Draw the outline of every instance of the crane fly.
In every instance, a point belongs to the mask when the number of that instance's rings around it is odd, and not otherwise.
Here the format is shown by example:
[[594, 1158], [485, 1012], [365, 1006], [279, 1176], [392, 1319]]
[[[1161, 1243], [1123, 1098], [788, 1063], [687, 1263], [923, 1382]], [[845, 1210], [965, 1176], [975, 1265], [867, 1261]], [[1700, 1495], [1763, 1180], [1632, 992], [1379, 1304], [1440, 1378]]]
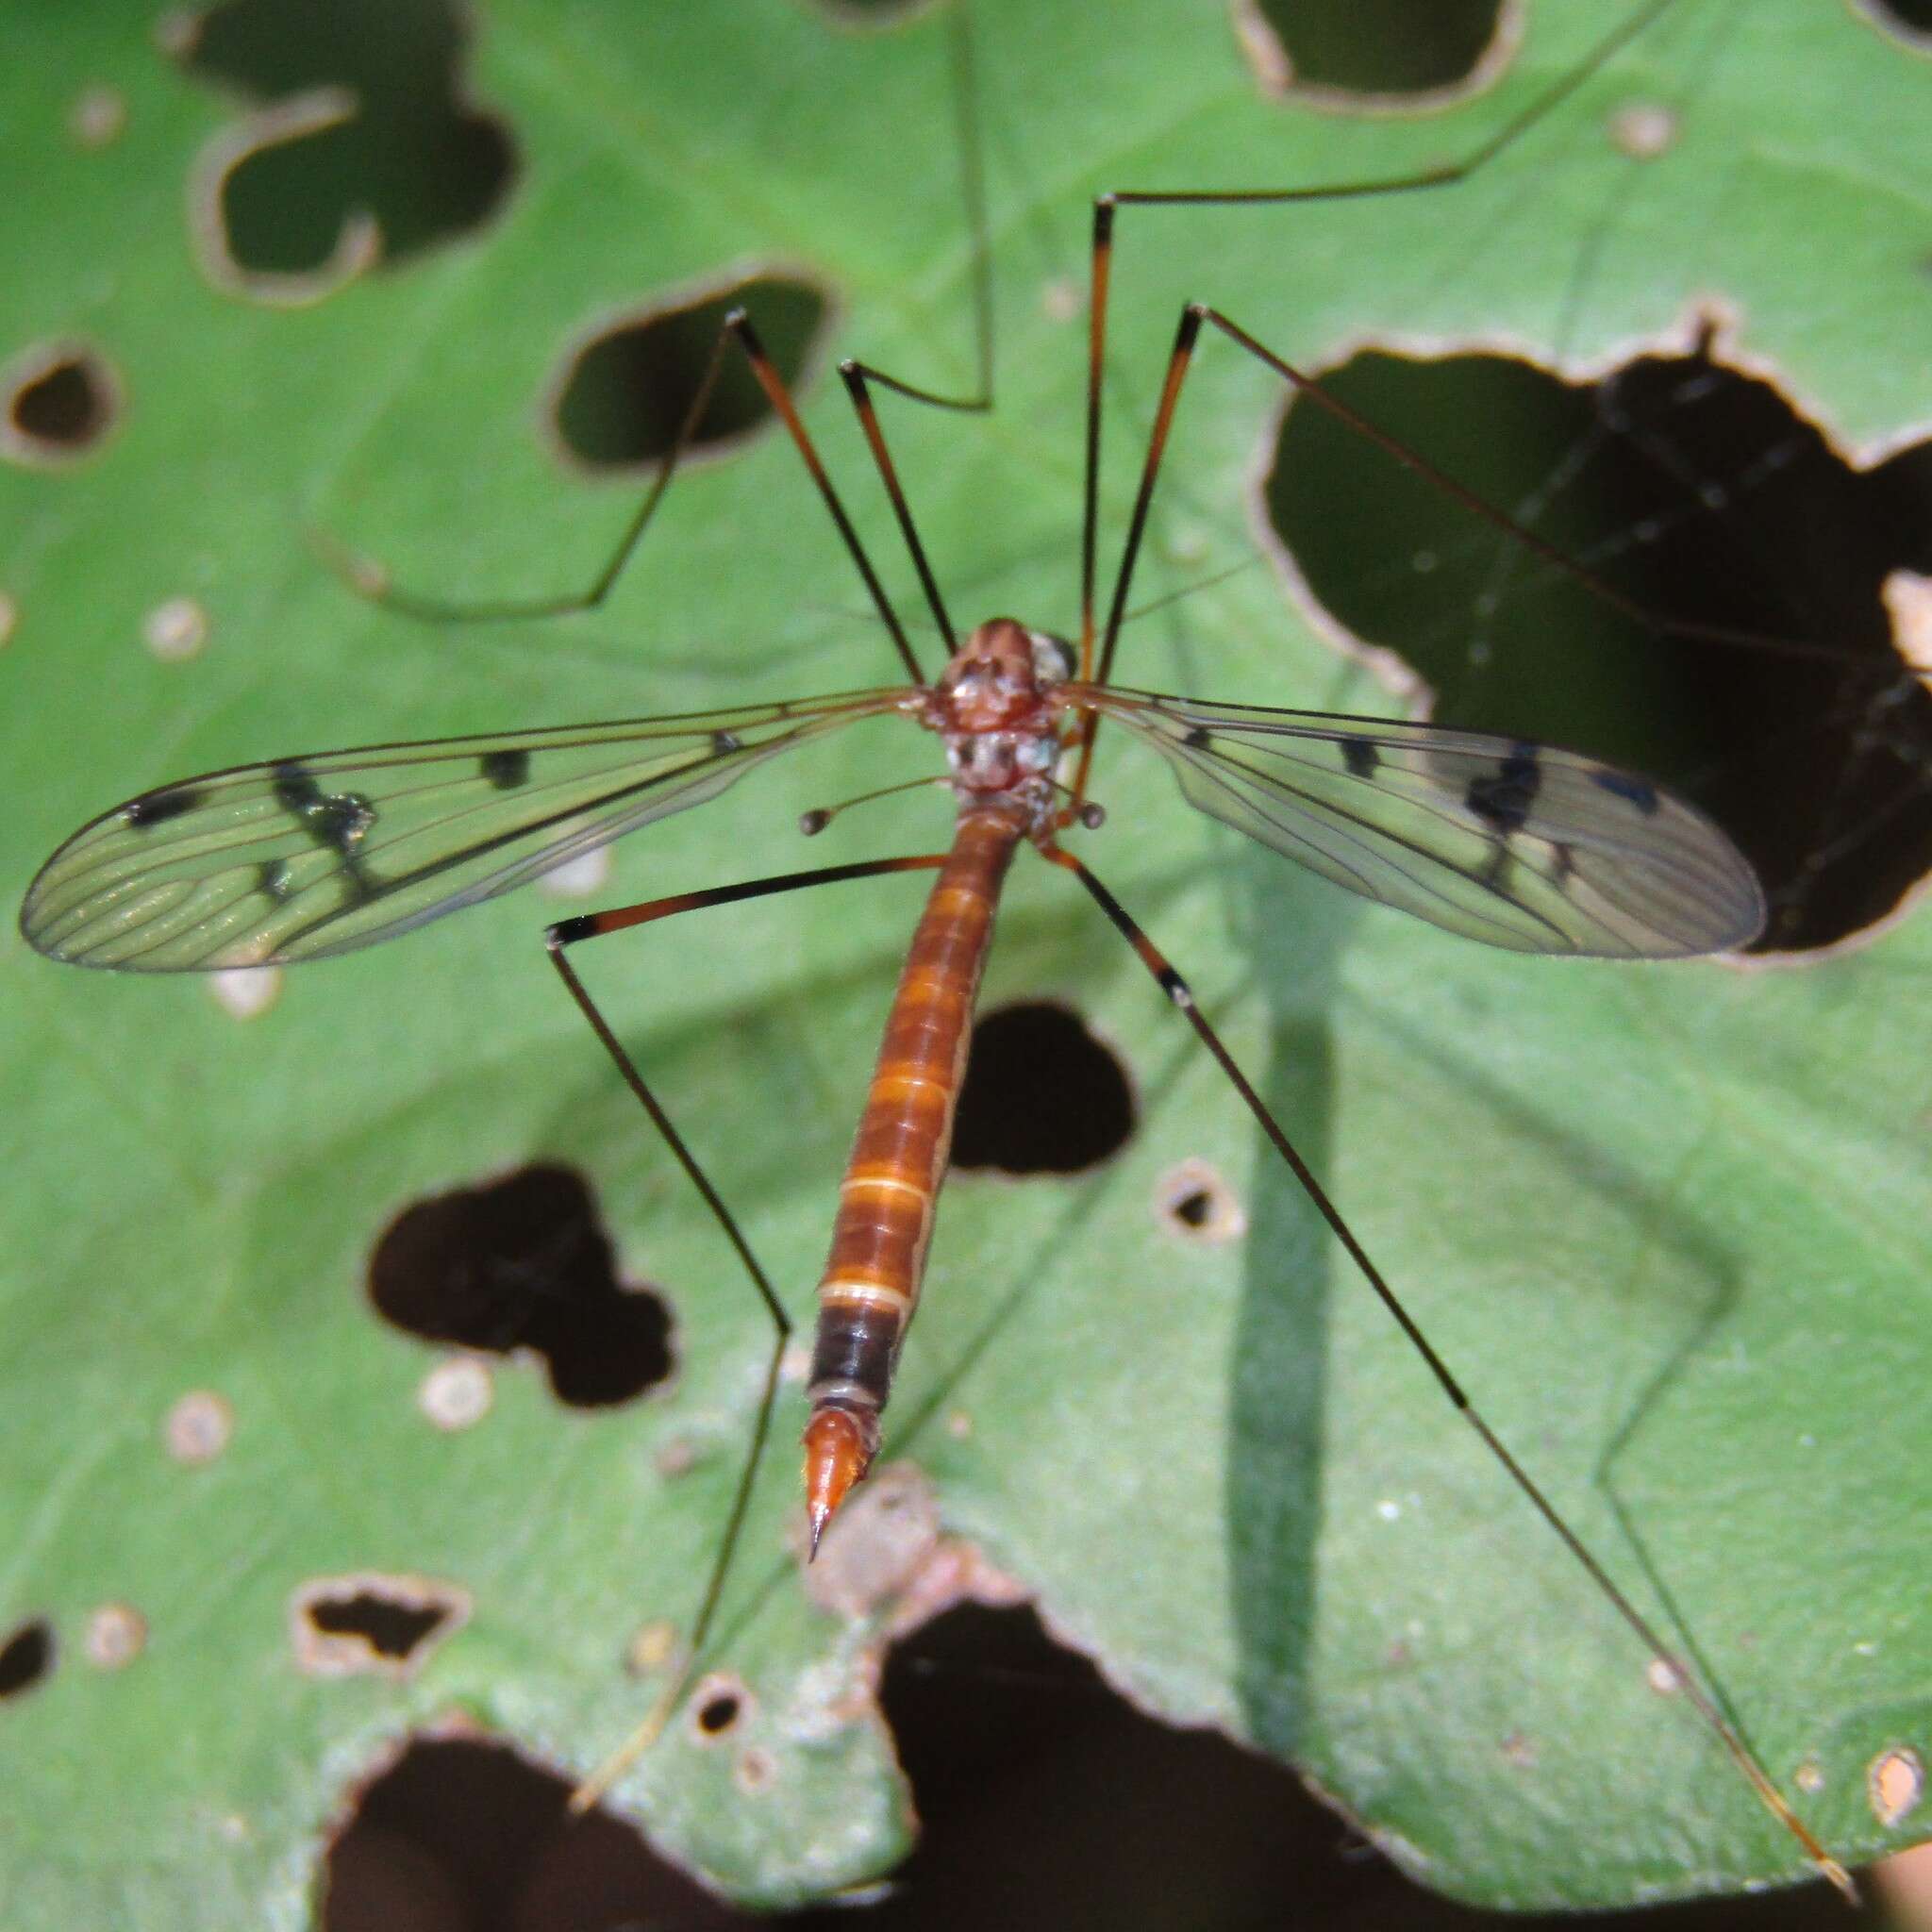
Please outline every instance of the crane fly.
[[[1122, 206], [1286, 201], [1448, 184], [1499, 149], [1497, 140], [1456, 169], [1337, 189], [1108, 194], [1093, 207], [1078, 634], [1069, 639], [1017, 617], [991, 616], [959, 635], [929, 565], [871, 398], [872, 383], [947, 408], [983, 408], [991, 399], [990, 349], [979, 397], [948, 399], [853, 361], [841, 370], [948, 658], [928, 679], [778, 372], [741, 309], [727, 318], [677, 440], [606, 569], [581, 596], [465, 608], [412, 596], [352, 565], [360, 588], [403, 613], [441, 620], [550, 615], [599, 604], [643, 535], [729, 353], [742, 354], [803, 459], [910, 678], [888, 687], [706, 711], [308, 753], [221, 770], [146, 791], [83, 825], [50, 857], [25, 894], [21, 930], [49, 958], [122, 972], [201, 972], [298, 963], [363, 948], [510, 890], [610, 840], [707, 803], [780, 756], [867, 720], [895, 718], [939, 738], [956, 812], [947, 848], [761, 877], [565, 919], [545, 931], [549, 960], [729, 1240], [773, 1320], [774, 1341], [746, 1464], [684, 1657], [645, 1726], [577, 1795], [588, 1803], [653, 1739], [687, 1686], [711, 1624], [767, 1433], [790, 1318], [736, 1220], [585, 988], [568, 956], [580, 942], [706, 908], [897, 872], [938, 874], [907, 954], [838, 1201], [807, 1395], [803, 1491], [812, 1547], [874, 1458], [897, 1358], [919, 1297], [984, 964], [1005, 875], [1023, 846], [1074, 875], [1183, 1015], [1455, 1408], [1688, 1700], [1762, 1802], [1842, 1890], [1850, 1879], [1798, 1818], [1696, 1674], [1608, 1574], [1480, 1414], [1212, 1027], [1178, 970], [1063, 837], [1101, 822], [1087, 793], [1096, 731], [1108, 721], [1167, 760], [1191, 806], [1350, 891], [1472, 940], [1517, 952], [1635, 960], [1684, 958], [1743, 948], [1762, 932], [1766, 904], [1755, 872], [1709, 817], [1637, 773], [1538, 741], [1433, 724], [1204, 700], [1118, 684], [1111, 667], [1166, 443], [1202, 329], [1208, 325], [1320, 405], [1348, 412], [1222, 312], [1198, 302], [1183, 309], [1104, 622], [1095, 617], [1100, 404], [1113, 224]], [[1357, 418], [1349, 419], [1468, 505], [1614, 602], [1618, 593]], [[1672, 0], [1654, 0], [1605, 40], [1584, 71], [1592, 71]], [[1505, 128], [1515, 141], [1577, 85], [1571, 74]]]

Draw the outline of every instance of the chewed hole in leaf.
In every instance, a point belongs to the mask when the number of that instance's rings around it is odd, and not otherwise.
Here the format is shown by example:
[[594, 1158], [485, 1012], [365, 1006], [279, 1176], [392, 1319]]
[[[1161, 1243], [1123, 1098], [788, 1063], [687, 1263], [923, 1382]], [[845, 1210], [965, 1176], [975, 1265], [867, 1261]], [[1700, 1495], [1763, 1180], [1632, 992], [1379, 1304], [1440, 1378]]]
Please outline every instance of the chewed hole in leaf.
[[[615, 316], [606, 315], [570, 346], [551, 385], [549, 415], [567, 459], [600, 472], [625, 472], [656, 465], [668, 455], [698, 398], [727, 313], [741, 306], [788, 387], [800, 388], [817, 361], [831, 306], [826, 291], [797, 275], [769, 273]], [[727, 343], [712, 392], [686, 447], [688, 457], [717, 453], [766, 423], [773, 412], [743, 355]]]
[[1051, 1754], [1099, 1707], [1116, 1703], [1090, 1659], [1051, 1641], [1031, 1607], [997, 1609], [968, 1603], [948, 1609], [903, 1638], [888, 1651], [878, 1696], [901, 1765], [913, 1786], [916, 1808], [928, 1833], [942, 1831], [952, 1808], [967, 1802], [974, 1788]]
[[983, 1014], [975, 1024], [954, 1132], [951, 1158], [956, 1169], [995, 1169], [1011, 1174], [1073, 1174], [1095, 1166], [1119, 1151], [1135, 1128], [1136, 1104], [1125, 1066], [1074, 1011], [1058, 1004], [1024, 1001]]
[[1236, 1241], [1246, 1230], [1247, 1219], [1238, 1198], [1217, 1171], [1204, 1160], [1189, 1159], [1159, 1177], [1155, 1190], [1156, 1212], [1164, 1227], [1178, 1238], [1193, 1243], [1211, 1245]]
[[[219, 166], [204, 167], [216, 205], [203, 213], [233, 273], [222, 279], [269, 299], [287, 299], [287, 284], [327, 280], [347, 234], [361, 226], [374, 238], [366, 258], [396, 262], [480, 226], [502, 206], [515, 173], [514, 146], [500, 118], [478, 108], [466, 95], [462, 73], [471, 28], [468, 12], [448, 0], [330, 0], [292, 8], [271, 0], [225, 0], [201, 14], [175, 50], [188, 72], [263, 106], [258, 120], [217, 138]], [[341, 110], [291, 119], [286, 109], [304, 100], [339, 102]]]
[[320, 1932], [391, 1932], [404, 1923], [403, 1905], [417, 1908], [408, 1924], [463, 1926], [565, 1926], [672, 1925], [698, 1932], [743, 1925], [746, 1918], [655, 1855], [638, 1830], [600, 1807], [578, 1818], [568, 1810], [570, 1781], [527, 1762], [505, 1745], [473, 1739], [417, 1739], [355, 1794], [348, 1821], [326, 1850]]
[[308, 1674], [329, 1676], [362, 1674], [403, 1676], [419, 1667], [432, 1649], [466, 1621], [471, 1604], [467, 1593], [452, 1585], [409, 1575], [358, 1573], [350, 1575], [311, 1580], [296, 1591], [291, 1606], [297, 1665]]
[[578, 1174], [562, 1166], [536, 1164], [481, 1187], [458, 1189], [414, 1203], [395, 1217], [375, 1245], [368, 1270], [368, 1293], [384, 1319], [425, 1341], [500, 1354], [526, 1348], [543, 1357], [557, 1398], [572, 1407], [601, 1408], [632, 1400], [665, 1383], [673, 1368], [672, 1318], [664, 1299], [653, 1289], [626, 1287], [615, 1275], [612, 1249], [589, 1187]]
[[690, 1707], [693, 1733], [701, 1742], [716, 1740], [739, 1726], [750, 1706], [750, 1693], [741, 1680], [727, 1673], [714, 1673], [703, 1679], [692, 1690]]
[[5, 416], [0, 427], [0, 453], [27, 467], [46, 467], [74, 462], [99, 446], [110, 432], [119, 414], [120, 388], [110, 368], [99, 352], [86, 345], [63, 342], [33, 349], [15, 358], [0, 380], [5, 391]]
[[1317, 95], [1324, 106], [1385, 108], [1461, 90], [1501, 65], [1517, 30], [1516, 8], [1496, 0], [1442, 0], [1421, 8], [1410, 0], [1236, 0], [1235, 24], [1249, 60], [1268, 91]]
[[447, 1613], [439, 1607], [400, 1604], [365, 1591], [350, 1596], [324, 1598], [310, 1602], [308, 1612], [313, 1629], [327, 1637], [350, 1636], [360, 1639], [374, 1654], [387, 1660], [403, 1661], [445, 1621]]
[[1774, 385], [1724, 366], [1707, 337], [1689, 353], [1641, 356], [1595, 382], [1575, 382], [1517, 358], [1473, 353], [1425, 359], [1367, 350], [1320, 377], [1326, 390], [1637, 607], [1700, 628], [1693, 637], [1636, 619], [1306, 400], [1286, 408], [1262, 491], [1291, 588], [1345, 646], [1386, 653], [1430, 690], [1435, 721], [1570, 746], [1672, 785], [1730, 831], [1765, 883], [1772, 921], [1758, 950], [1815, 950], [1864, 930], [1895, 909], [1932, 866], [1932, 692], [1896, 642], [1885, 591], [1900, 571], [1932, 569], [1932, 444], [1910, 446], [1868, 470], [1850, 466]]
[[1856, 8], [1880, 29], [1920, 52], [1932, 46], [1932, 0], [1853, 0]]
[[[923, 1924], [922, 1910], [958, 1924], [1002, 1924], [1001, 1894], [1079, 1899], [1083, 1923], [1126, 1925], [1426, 1924], [1429, 1902], [1374, 1857], [1336, 1857], [1347, 1828], [1307, 1795], [1291, 1771], [1243, 1750], [1211, 1728], [1172, 1728], [1141, 1712], [1111, 1690], [1089, 1659], [1053, 1641], [1030, 1608], [993, 1609], [970, 1604], [951, 1608], [893, 1644], [885, 1662], [879, 1697], [922, 1827], [919, 1847], [893, 1875], [901, 1924]], [[1186, 1871], [1185, 1895], [1150, 1917], [1148, 1874]], [[1134, 1852], [1122, 1858], [1122, 1819], [1133, 1819]], [[1208, 1895], [1227, 1903], [1224, 1910], [1203, 1912]]]
[[[1403, 1926], [1457, 1932], [1487, 1924], [1556, 1929], [1583, 1923], [1574, 1917], [1487, 1915], [1424, 1891], [1309, 1791], [1291, 1769], [1242, 1748], [1212, 1727], [1173, 1728], [1137, 1709], [1109, 1687], [1091, 1661], [1054, 1641], [1030, 1608], [992, 1609], [970, 1603], [949, 1609], [893, 1644], [883, 1668], [879, 1700], [911, 1788], [922, 1838], [893, 1875], [895, 1924], [1004, 1924], [1010, 1897], [1079, 1899], [1082, 1923], [1126, 1925]], [[1663, 1920], [1685, 1932], [1800, 1932], [1840, 1909], [1822, 1880], [1805, 1888], [1752, 1898], [1715, 1899], [1663, 1907]], [[1499, 1726], [1492, 1747], [1526, 1781], [1537, 1774], [1537, 1744], [1521, 1731]], [[1174, 1893], [1149, 1890], [1149, 1874], [1186, 1873]], [[1657, 1922], [1655, 1907], [1621, 1921], [1634, 1927]], [[1123, 1857], [1122, 1820], [1133, 1820], [1132, 1853]]]
[[52, 1670], [56, 1649], [52, 1625], [43, 1619], [34, 1619], [17, 1625], [0, 1641], [0, 1702], [21, 1696], [41, 1682]]
[[1197, 1230], [1207, 1224], [1210, 1210], [1210, 1198], [1205, 1190], [1191, 1188], [1166, 1204], [1168, 1212], [1177, 1225], [1190, 1231]]

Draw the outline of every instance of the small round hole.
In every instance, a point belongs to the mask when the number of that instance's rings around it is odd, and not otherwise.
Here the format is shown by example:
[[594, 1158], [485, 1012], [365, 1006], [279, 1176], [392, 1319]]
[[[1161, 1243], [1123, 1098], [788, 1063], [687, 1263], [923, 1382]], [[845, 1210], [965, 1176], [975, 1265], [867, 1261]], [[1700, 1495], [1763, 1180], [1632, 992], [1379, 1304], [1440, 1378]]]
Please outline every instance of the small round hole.
[[1191, 1158], [1166, 1173], [1155, 1185], [1155, 1213], [1171, 1234], [1196, 1244], [1221, 1244], [1237, 1239], [1246, 1231], [1246, 1218], [1239, 1201], [1217, 1171], [1205, 1161]]
[[52, 1627], [45, 1620], [37, 1619], [18, 1626], [0, 1642], [0, 1701], [24, 1694], [48, 1675], [54, 1662], [55, 1644]]
[[109, 433], [117, 413], [118, 387], [107, 363], [94, 351], [69, 344], [33, 352], [16, 361], [5, 379], [7, 400], [4, 428], [0, 428], [0, 452], [24, 465], [42, 467], [70, 463], [91, 453]]
[[719, 1735], [735, 1724], [740, 1713], [740, 1705], [736, 1696], [722, 1692], [707, 1700], [697, 1712], [697, 1724], [708, 1735]]
[[690, 1706], [690, 1723], [693, 1736], [699, 1743], [713, 1740], [741, 1727], [751, 1707], [751, 1696], [741, 1679], [727, 1673], [714, 1673], [701, 1681], [693, 1690]]

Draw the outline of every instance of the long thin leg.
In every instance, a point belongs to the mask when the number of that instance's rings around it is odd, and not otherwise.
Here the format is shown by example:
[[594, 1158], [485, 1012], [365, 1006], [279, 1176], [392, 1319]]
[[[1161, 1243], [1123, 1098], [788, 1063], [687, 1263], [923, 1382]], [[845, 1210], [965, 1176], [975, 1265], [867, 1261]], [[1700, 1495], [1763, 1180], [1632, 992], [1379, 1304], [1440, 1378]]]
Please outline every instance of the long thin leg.
[[[1164, 382], [1109, 607], [1105, 633], [1096, 662], [1091, 617], [1091, 556], [1083, 558], [1082, 638], [1080, 658], [1082, 678], [1104, 684], [1108, 681], [1125, 608], [1134, 562], [1137, 558], [1172, 421], [1203, 316], [1198, 305], [1190, 305], [1183, 312]], [[1089, 709], [1081, 722], [1077, 762], [1072, 791], [1074, 809], [1085, 800], [1100, 714]], [[1097, 461], [1098, 412], [1090, 411], [1090, 463]], [[1090, 371], [1090, 382], [1098, 383], [1097, 372]], [[1084, 534], [1091, 542], [1091, 527]]]
[[1857, 1899], [1851, 1878], [1797, 1817], [1749, 1748], [1695, 1675], [1611, 1577], [1488, 1424], [1352, 1230], [1272, 1112], [1200, 1010], [1186, 981], [1121, 904], [1076, 856], [1056, 846], [1045, 846], [1044, 858], [1074, 874], [1191, 1026], [1359, 1272], [1411, 1344], [1450, 1403], [1648, 1651], [1673, 1673], [1693, 1708], [1773, 1815], [1794, 1836], [1814, 1866], [1850, 1899]]
[[[761, 388], [797, 446], [911, 678], [924, 681], [916, 656], [779, 375], [742, 309], [726, 316], [697, 390], [660, 468], [609, 556], [586, 588], [549, 596], [473, 601], [446, 600], [395, 586], [382, 566], [348, 551], [322, 530], [309, 531], [310, 541], [323, 558], [358, 594], [401, 615], [434, 624], [529, 621], [585, 612], [602, 606], [645, 534], [711, 399], [729, 341], [735, 338]], [[915, 401], [956, 411], [983, 412], [991, 408], [994, 360], [992, 268], [979, 135], [977, 86], [969, 9], [963, 0], [951, 22], [952, 58], [961, 188], [970, 238], [976, 386], [969, 397], [948, 397], [859, 362], [844, 364], [848, 384], [867, 378]], [[954, 637], [867, 404], [862, 413], [925, 589], [950, 648]]]
[[847, 364], [865, 377], [903, 396], [932, 407], [965, 413], [985, 413], [992, 408], [994, 382], [994, 332], [992, 260], [986, 208], [978, 108], [978, 93], [969, 0], [958, 0], [950, 21], [957, 142], [959, 157], [961, 198], [968, 225], [976, 376], [974, 391], [966, 397], [952, 397], [903, 380], [862, 361]]
[[919, 403], [959, 412], [986, 412], [991, 408], [993, 389], [993, 303], [991, 246], [986, 213], [970, 12], [967, 0], [961, 0], [952, 18], [954, 76], [962, 194], [971, 239], [974, 323], [977, 359], [977, 386], [970, 397], [949, 397], [904, 380], [854, 358], [839, 366], [886, 489], [928, 605], [949, 654], [958, 649], [957, 633], [913, 522], [905, 493], [887, 447], [868, 386], [874, 384]]
[[658, 473], [603, 567], [586, 589], [551, 597], [460, 603], [424, 596], [394, 586], [384, 574], [317, 533], [314, 540], [325, 558], [358, 594], [400, 614], [428, 623], [480, 623], [541, 619], [578, 613], [598, 608], [612, 589], [642, 538], [708, 407], [728, 347], [735, 342], [802, 458], [910, 677], [924, 682], [917, 658], [797, 411], [789, 389], [742, 308], [726, 315], [695, 395]]
[[[1843, 664], [1845, 653], [1824, 644], [1739, 627], [1670, 617], [1633, 598], [1441, 470], [1419, 451], [1375, 425], [1208, 304], [1190, 303], [1183, 309], [1148, 444], [1105, 624], [1099, 637], [1092, 681], [1104, 684], [1109, 679], [1131, 584], [1173, 420], [1203, 322], [1208, 323], [1304, 395], [1457, 503], [1654, 635]], [[1074, 794], [1084, 798], [1099, 715], [1089, 711], [1082, 726]]]
[[841, 365], [841, 375], [845, 383], [921, 581], [922, 587], [949, 655], [958, 650], [956, 632], [917, 531], [867, 389], [868, 371], [863, 364], [848, 360]]
[[1472, 150], [1457, 159], [1406, 175], [1345, 182], [1270, 189], [1146, 191], [1120, 191], [1096, 197], [1093, 207], [1091, 248], [1089, 357], [1084, 454], [1081, 560], [1081, 678], [1091, 679], [1102, 385], [1115, 210], [1122, 207], [1249, 207], [1351, 199], [1446, 188], [1468, 178], [1526, 135], [1677, 1], [1650, 0], [1622, 19], [1587, 56]]
[[571, 1807], [579, 1813], [594, 1806], [659, 1734], [689, 1685], [714, 1621], [768, 1437], [784, 1348], [793, 1329], [789, 1315], [733, 1213], [566, 958], [566, 949], [584, 941], [686, 912], [826, 884], [941, 866], [947, 856], [942, 853], [875, 859], [752, 880], [573, 917], [547, 928], [545, 947], [569, 993], [731, 1244], [773, 1324], [774, 1336], [746, 1455], [689, 1638], [642, 1724], [572, 1793]]

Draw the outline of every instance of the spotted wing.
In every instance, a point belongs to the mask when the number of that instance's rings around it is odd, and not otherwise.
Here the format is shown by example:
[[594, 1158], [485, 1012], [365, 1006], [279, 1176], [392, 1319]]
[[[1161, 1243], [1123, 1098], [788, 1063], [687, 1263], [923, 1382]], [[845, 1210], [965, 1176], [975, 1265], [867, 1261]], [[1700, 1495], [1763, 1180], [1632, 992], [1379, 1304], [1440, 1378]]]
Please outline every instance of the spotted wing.
[[207, 970], [317, 958], [372, 943], [512, 888], [622, 834], [712, 798], [768, 758], [856, 718], [891, 709], [902, 695], [887, 690], [804, 703], [351, 749], [234, 768], [149, 791], [87, 824], [54, 854], [30, 886], [20, 919], [25, 938], [46, 956], [82, 965], [137, 971]]
[[1073, 686], [1065, 695], [1127, 725], [1166, 756], [1192, 805], [1348, 889], [1463, 935], [1517, 951], [1629, 958], [1672, 958], [1742, 947], [1762, 930], [1766, 907], [1755, 874], [1725, 834], [1699, 811], [1641, 777], [1580, 755], [1511, 738], [1423, 724], [1215, 704], [1124, 690]]

